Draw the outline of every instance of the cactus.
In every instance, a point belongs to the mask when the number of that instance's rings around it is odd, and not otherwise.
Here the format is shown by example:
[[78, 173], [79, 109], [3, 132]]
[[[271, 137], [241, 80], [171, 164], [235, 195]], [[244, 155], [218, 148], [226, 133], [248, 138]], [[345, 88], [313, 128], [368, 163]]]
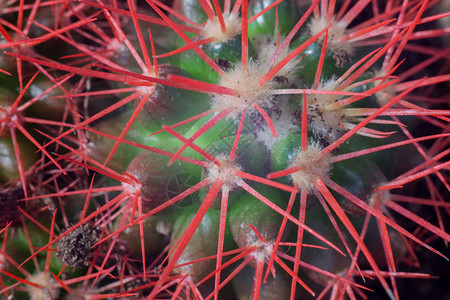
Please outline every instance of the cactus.
[[[440, 273], [420, 258], [430, 254], [448, 269], [445, 247], [450, 240], [448, 232], [448, 141], [448, 53], [445, 42], [449, 15], [440, 1], [232, 0], [153, 0], [43, 1], [14, 0], [0, 4], [0, 80], [0, 235], [0, 294], [8, 299], [191, 299], [302, 299], [310, 297], [337, 299], [409, 297], [404, 280], [431, 280]], [[425, 291], [439, 293], [438, 283]]]

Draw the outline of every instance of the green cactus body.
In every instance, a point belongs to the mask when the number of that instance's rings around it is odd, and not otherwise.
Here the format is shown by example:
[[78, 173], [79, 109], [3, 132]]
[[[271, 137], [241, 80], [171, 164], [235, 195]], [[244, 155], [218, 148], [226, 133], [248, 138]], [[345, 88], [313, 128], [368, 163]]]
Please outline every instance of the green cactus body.
[[[182, 255], [178, 260], [176, 264], [184, 264], [193, 261], [211, 256], [217, 253], [218, 236], [219, 230], [220, 213], [218, 210], [210, 209], [206, 214], [190, 241]], [[188, 264], [179, 268], [179, 272], [186, 274], [191, 278], [193, 282], [199, 282], [204, 278], [214, 271], [216, 264], [214, 259], [210, 259], [208, 260], [196, 263]], [[174, 224], [171, 242], [171, 247], [174, 247], [186, 228], [190, 223], [196, 212], [194, 208], [189, 208], [182, 211]], [[233, 244], [229, 228], [227, 228], [225, 232], [225, 249], [230, 248]]]

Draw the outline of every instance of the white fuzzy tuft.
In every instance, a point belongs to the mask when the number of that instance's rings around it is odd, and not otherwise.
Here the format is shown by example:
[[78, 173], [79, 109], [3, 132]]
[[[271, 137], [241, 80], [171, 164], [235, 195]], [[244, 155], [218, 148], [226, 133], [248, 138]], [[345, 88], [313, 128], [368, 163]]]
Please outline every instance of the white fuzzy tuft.
[[131, 54], [130, 54], [129, 50], [125, 44], [125, 43], [120, 41], [116, 38], [115, 38], [111, 40], [111, 41], [107, 46], [107, 50], [111, 52], [113, 55], [114, 61], [120, 65], [124, 66], [128, 66], [130, 62], [128, 60]]
[[156, 225], [156, 232], [164, 236], [169, 237], [172, 231], [172, 223], [171, 223], [168, 221], [158, 221]]
[[[136, 90], [141, 92], [143, 96], [144, 95], [153, 95], [157, 84], [153, 83], [154, 84], [143, 86], [138, 86]], [[156, 73], [152, 70], [150, 73], [148, 70], [146, 70], [141, 74], [145, 76], [150, 76], [155, 77]]]
[[273, 253], [274, 247], [273, 243], [257, 241], [252, 245], [257, 247], [258, 249], [252, 252], [250, 255], [256, 262], [268, 262]]
[[386, 207], [386, 203], [390, 201], [391, 201], [391, 195], [392, 195], [389, 190], [378, 190], [380, 191], [375, 191], [370, 195], [368, 203], [370, 206], [375, 207], [375, 202], [377, 202], [381, 204], [382, 209], [385, 209]]
[[[340, 135], [343, 130], [342, 124], [346, 121], [345, 110], [334, 106], [335, 102], [339, 101], [341, 96], [335, 95], [316, 94], [307, 96], [307, 115], [313, 131], [318, 135], [328, 140], [334, 140]], [[320, 83], [318, 87], [319, 90], [329, 90], [335, 81], [334, 79], [328, 80], [330, 81]]]
[[[343, 41], [340, 39], [347, 34], [346, 30], [348, 25], [342, 22], [334, 22], [334, 20], [331, 21], [331, 24], [327, 22], [326, 17], [317, 17], [312, 19], [308, 26], [312, 36], [317, 34], [326, 28], [331, 25], [328, 31], [327, 49], [328, 49], [334, 53], [334, 58], [336, 62], [336, 65], [342, 66], [342, 65], [347, 58], [352, 55], [353, 49], [349, 41]], [[326, 34], [322, 34], [318, 41], [322, 45]]]
[[140, 193], [142, 189], [142, 184], [134, 182], [131, 184], [128, 183], [124, 181], [123, 183], [122, 181], [122, 185], [124, 192], [125, 192], [130, 196], [128, 197], [133, 198], [136, 194], [138, 191], [140, 195]]
[[291, 174], [290, 176], [293, 183], [298, 185], [299, 189], [309, 192], [313, 190], [315, 181], [320, 178], [321, 179], [328, 178], [331, 167], [331, 157], [330, 153], [322, 157], [321, 158], [321, 154], [322, 148], [317, 144], [309, 145], [306, 151], [300, 151], [289, 166], [289, 168], [296, 167], [300, 167], [300, 170]]
[[241, 21], [240, 17], [234, 14], [224, 14], [223, 16], [225, 24], [226, 29], [223, 33], [217, 16], [212, 20], [214, 21], [209, 20], [205, 23], [200, 33], [200, 36], [207, 38], [211, 37], [215, 38], [215, 42], [219, 42], [220, 43], [225, 42], [233, 38], [241, 32]]
[[155, 87], [156, 86], [138, 86], [136, 90], [141, 92], [143, 96], [144, 95], [152, 95], [154, 93]]
[[238, 186], [238, 184], [242, 179], [235, 174], [236, 171], [241, 171], [241, 169], [235, 162], [228, 159], [228, 157], [222, 155], [217, 158], [221, 165], [220, 167], [212, 162], [207, 170], [207, 177], [211, 179], [211, 182], [215, 182], [217, 180], [224, 182], [223, 188], [231, 190]]
[[252, 61], [250, 61], [246, 70], [243, 69], [241, 64], [236, 65], [234, 69], [223, 74], [220, 80], [219, 85], [229, 88], [234, 90], [236, 94], [232, 96], [228, 95], [214, 95], [211, 99], [212, 108], [218, 108], [221, 110], [225, 110], [231, 107], [234, 111], [228, 116], [236, 120], [239, 120], [239, 114], [245, 109], [249, 109], [251, 113], [253, 110], [252, 105], [256, 103], [263, 107], [269, 107], [273, 105], [273, 96], [270, 91], [273, 86], [273, 82], [270, 82], [261, 87], [259, 83], [260, 78], [265, 74], [265, 68], [259, 64]]
[[270, 129], [265, 122], [263, 122], [264, 126], [263, 126], [256, 131], [256, 136], [257, 140], [261, 142], [269, 149], [273, 149], [274, 145], [279, 141], [283, 139], [297, 128], [297, 127], [294, 123], [295, 120], [288, 102], [290, 97], [286, 95], [280, 95], [276, 97], [277, 103], [277, 109], [280, 110], [276, 113], [271, 115], [271, 120], [275, 128], [277, 133], [277, 137], [275, 137]]
[[[390, 85], [382, 90], [375, 93], [375, 95], [377, 102], [380, 107], [385, 105], [397, 94], [394, 85]], [[375, 72], [374, 77], [381, 77], [386, 76], [382, 70], [380, 70]], [[378, 80], [373, 83], [375, 87], [383, 82], [380, 80]]]
[[56, 299], [59, 294], [59, 286], [57, 282], [47, 274], [40, 272], [32, 276], [27, 279], [29, 281], [37, 284], [41, 286], [41, 289], [33, 286], [27, 286], [26, 289], [29, 295], [31, 300], [41, 300]]
[[[266, 72], [270, 70], [268, 68], [270, 60], [278, 48], [275, 40], [276, 39], [264, 36], [259, 36], [255, 41], [255, 46], [257, 49], [258, 62], [262, 65], [268, 66]], [[286, 79], [287, 83], [293, 82], [296, 78], [298, 69], [301, 67], [299, 60], [292, 59], [275, 75]], [[285, 47], [273, 64], [274, 65], [283, 60], [289, 53], [289, 47]], [[283, 40], [283, 37], [280, 39]]]
[[0, 270], [6, 269], [7, 265], [8, 264], [5, 256], [1, 253], [0, 254]]

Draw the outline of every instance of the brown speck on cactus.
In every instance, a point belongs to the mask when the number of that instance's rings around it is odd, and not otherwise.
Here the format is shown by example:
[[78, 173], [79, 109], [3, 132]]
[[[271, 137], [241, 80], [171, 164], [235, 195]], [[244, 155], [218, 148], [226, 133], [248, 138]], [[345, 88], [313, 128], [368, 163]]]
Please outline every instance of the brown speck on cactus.
[[0, 227], [4, 227], [10, 223], [15, 226], [19, 220], [21, 214], [19, 208], [25, 208], [25, 203], [22, 201], [18, 201], [24, 198], [24, 195], [22, 187], [14, 187], [5, 189], [0, 187]]
[[95, 226], [90, 223], [86, 223], [76, 229], [65, 236], [57, 243], [57, 251], [56, 255], [65, 263], [70, 266], [76, 268], [89, 265], [89, 260], [91, 257], [93, 251], [93, 247], [99, 240], [100, 232]]

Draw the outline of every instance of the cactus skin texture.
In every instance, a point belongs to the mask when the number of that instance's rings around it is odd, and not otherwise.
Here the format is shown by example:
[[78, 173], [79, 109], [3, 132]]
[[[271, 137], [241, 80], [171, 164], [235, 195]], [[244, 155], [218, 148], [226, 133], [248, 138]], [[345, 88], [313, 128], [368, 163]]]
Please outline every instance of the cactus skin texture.
[[11, 299], [334, 299], [392, 299], [449, 298], [444, 286], [448, 279], [449, 205], [449, 54], [448, 47], [449, 13], [444, 1], [370, 0], [62, 0], [49, 1], [13, 0], [0, 2], [0, 252], [0, 298]]

